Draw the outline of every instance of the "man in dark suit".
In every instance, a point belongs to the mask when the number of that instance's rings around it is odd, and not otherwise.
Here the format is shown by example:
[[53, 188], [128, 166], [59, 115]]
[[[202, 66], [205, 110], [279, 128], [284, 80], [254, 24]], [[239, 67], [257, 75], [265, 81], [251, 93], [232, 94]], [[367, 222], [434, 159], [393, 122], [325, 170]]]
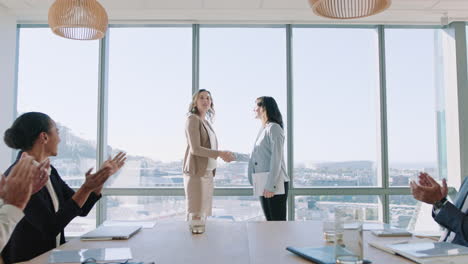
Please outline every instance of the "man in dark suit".
[[440, 240], [457, 244], [468, 246], [468, 218], [467, 214], [468, 208], [468, 201], [467, 197], [468, 191], [468, 177], [465, 178], [461, 186], [454, 203], [449, 202], [446, 197], [448, 192], [447, 184], [444, 178], [442, 182], [442, 186], [435, 181], [432, 177], [425, 173], [421, 173], [419, 176], [419, 183], [412, 181], [410, 185], [412, 193], [415, 199], [433, 205], [433, 210], [432, 215], [435, 221], [446, 229]]

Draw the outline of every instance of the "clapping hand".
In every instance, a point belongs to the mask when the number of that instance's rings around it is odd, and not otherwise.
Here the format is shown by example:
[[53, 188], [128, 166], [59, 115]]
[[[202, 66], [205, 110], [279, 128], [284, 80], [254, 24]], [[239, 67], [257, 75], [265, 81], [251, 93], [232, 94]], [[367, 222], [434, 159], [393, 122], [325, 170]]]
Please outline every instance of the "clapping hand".
[[442, 186], [437, 183], [433, 178], [426, 173], [420, 173], [419, 177], [419, 184], [413, 181], [410, 182], [411, 192], [415, 199], [429, 204], [433, 204], [447, 196], [448, 192], [448, 188], [447, 186], [446, 179], [442, 179]]
[[33, 178], [32, 193], [33, 195], [43, 188], [49, 179], [50, 160], [48, 159], [47, 159], [40, 164], [39, 165]]
[[220, 156], [222, 160], [228, 163], [234, 161], [235, 159], [235, 157], [233, 153], [229, 151], [220, 151], [219, 157]]
[[123, 167], [127, 158], [126, 157], [126, 153], [122, 152], [119, 152], [112, 160], [110, 156], [109, 159], [104, 162], [101, 168], [108, 167], [111, 169], [111, 175], [118, 171], [119, 169]]
[[110, 176], [114, 174], [121, 168], [122, 168], [125, 163], [126, 159], [126, 154], [123, 152], [119, 152], [114, 158], [110, 158], [104, 162], [100, 169], [95, 173], [91, 173], [93, 168], [89, 169], [86, 173], [86, 179], [83, 185], [85, 188], [96, 193], [96, 194], [100, 194], [104, 184]]
[[0, 185], [0, 198], [2, 198], [5, 204], [9, 204], [17, 207], [23, 211], [26, 206], [32, 193], [34, 177], [38, 174], [39, 168], [33, 164], [33, 158], [24, 152], [18, 162], [13, 168], [8, 178], [1, 174]]

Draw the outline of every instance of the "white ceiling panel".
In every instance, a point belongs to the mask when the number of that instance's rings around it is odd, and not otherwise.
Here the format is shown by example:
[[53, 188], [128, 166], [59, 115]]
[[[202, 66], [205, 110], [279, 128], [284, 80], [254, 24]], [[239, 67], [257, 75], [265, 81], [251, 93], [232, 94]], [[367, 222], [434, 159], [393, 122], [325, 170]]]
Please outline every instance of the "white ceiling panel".
[[419, 10], [431, 8], [440, 1], [438, 0], [393, 0], [390, 9], [404, 9]]
[[204, 4], [204, 8], [211, 9], [257, 9], [261, 7], [261, 4], [262, 0], [203, 0]]
[[438, 9], [453, 10], [465, 9], [468, 10], [468, 0], [442, 0], [434, 6], [434, 9]]
[[98, 0], [105, 8], [112, 9], [133, 9], [131, 10], [140, 9], [142, 10], [151, 9], [199, 9], [203, 8], [203, 0]]
[[267, 9], [280, 9], [278, 8], [285, 9], [310, 9], [309, 1], [305, 0], [263, 0], [261, 7]]
[[[324, 19], [313, 14], [307, 0], [97, 0], [106, 8], [111, 21], [144, 21], [150, 23], [158, 23], [184, 21], [209, 23], [337, 23], [358, 24], [362, 23], [383, 24], [440, 24], [440, 19], [446, 12], [449, 17], [458, 18], [468, 17], [468, 0], [393, 0], [390, 9], [378, 15], [363, 19], [340, 21]], [[0, 0], [0, 6], [8, 7], [8, 13], [16, 15], [19, 22], [28, 22], [32, 21], [41, 22], [47, 21], [47, 12], [50, 6], [55, 0]]]
[[51, 6], [55, 1], [56, 0], [23, 0], [26, 4], [32, 8], [47, 8]]
[[144, 7], [144, 1], [140, 0], [98, 0], [98, 1], [106, 10], [109, 9], [129, 9], [131, 8], [136, 9], [143, 9]]
[[203, 0], [143, 0], [145, 3], [145, 7], [148, 8], [154, 8], [173, 9], [202, 9], [203, 7]]
[[0, 0], [0, 4], [5, 7], [11, 9], [21, 9], [30, 8], [30, 7], [25, 1], [17, 0]]

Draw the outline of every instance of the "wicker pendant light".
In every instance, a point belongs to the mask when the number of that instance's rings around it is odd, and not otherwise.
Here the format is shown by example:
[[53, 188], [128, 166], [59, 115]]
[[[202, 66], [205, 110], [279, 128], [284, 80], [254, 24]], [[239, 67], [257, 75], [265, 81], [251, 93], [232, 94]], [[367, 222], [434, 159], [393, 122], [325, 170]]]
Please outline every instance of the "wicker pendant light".
[[53, 32], [58, 35], [66, 38], [80, 40], [94, 40], [103, 38], [107, 30], [108, 22], [108, 17], [104, 8], [95, 0], [56, 0], [49, 9], [48, 18], [49, 25]]
[[314, 13], [320, 16], [328, 18], [337, 19], [349, 19], [360, 18], [369, 16], [374, 15], [383, 11], [389, 7], [391, 3], [391, 0], [309, 0], [309, 2], [312, 7]]

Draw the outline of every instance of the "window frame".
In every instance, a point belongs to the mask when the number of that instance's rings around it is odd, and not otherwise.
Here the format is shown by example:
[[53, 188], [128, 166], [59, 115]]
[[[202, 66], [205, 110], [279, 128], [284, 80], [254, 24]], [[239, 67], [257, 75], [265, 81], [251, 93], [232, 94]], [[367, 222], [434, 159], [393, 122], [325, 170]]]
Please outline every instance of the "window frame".
[[[380, 200], [379, 204], [381, 208], [379, 215], [381, 221], [388, 223], [390, 219], [390, 212], [389, 195], [411, 195], [409, 187], [389, 187], [388, 147], [386, 95], [385, 44], [385, 28], [412, 29], [442, 29], [442, 26], [417, 26], [409, 25], [405, 26], [363, 25], [310, 25], [298, 24], [250, 25], [220, 24], [213, 25], [183, 24], [110, 24], [109, 28], [130, 27], [192, 27], [192, 94], [199, 89], [200, 33], [200, 27], [269, 28], [284, 28], [286, 36], [286, 74], [287, 82], [286, 86], [287, 118], [287, 170], [291, 178], [291, 182], [288, 197], [288, 220], [295, 220], [295, 196], [346, 195], [377, 195]], [[379, 87], [378, 96], [379, 112], [377, 121], [380, 128], [380, 151], [377, 162], [380, 164], [377, 176], [381, 185], [374, 187], [341, 187], [337, 188], [325, 187], [298, 188], [294, 186], [294, 163], [293, 150], [294, 124], [293, 101], [294, 88], [293, 83], [292, 52], [293, 28], [373, 28], [377, 30], [378, 36], [378, 47]], [[99, 50], [98, 106], [95, 113], [98, 117], [97, 138], [97, 166], [103, 163], [107, 155], [105, 151], [107, 143], [108, 90], [107, 84], [108, 72], [109, 38], [107, 36], [100, 40]], [[184, 196], [184, 190], [180, 188], [104, 188], [103, 197], [96, 208], [96, 225], [102, 224], [106, 217], [106, 196]], [[252, 188], [245, 187], [237, 188], [216, 188], [213, 196], [252, 196]], [[17, 24], [17, 39], [20, 39], [20, 28], [46, 28], [48, 24]], [[16, 78], [15, 91], [15, 103], [18, 98], [18, 78]], [[16, 56], [17, 66], [20, 50], [17, 44]], [[452, 187], [449, 193], [453, 195], [455, 191]], [[14, 111], [17, 117], [16, 102]], [[456, 36], [457, 40], [462, 37]]]

